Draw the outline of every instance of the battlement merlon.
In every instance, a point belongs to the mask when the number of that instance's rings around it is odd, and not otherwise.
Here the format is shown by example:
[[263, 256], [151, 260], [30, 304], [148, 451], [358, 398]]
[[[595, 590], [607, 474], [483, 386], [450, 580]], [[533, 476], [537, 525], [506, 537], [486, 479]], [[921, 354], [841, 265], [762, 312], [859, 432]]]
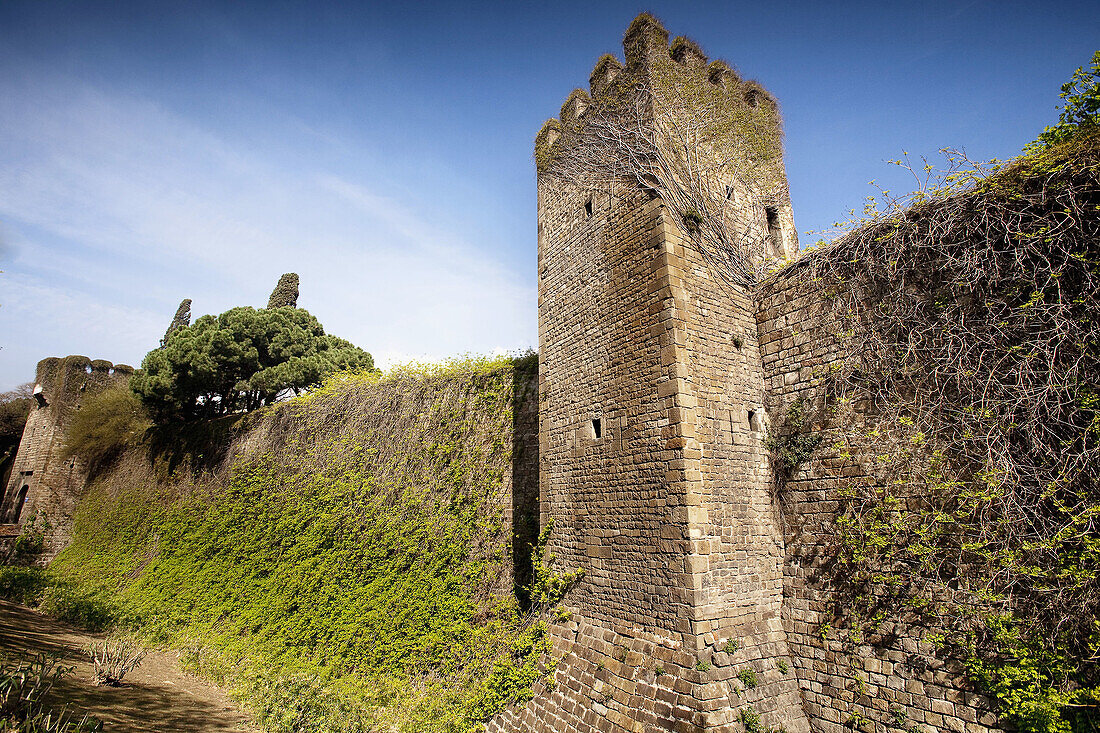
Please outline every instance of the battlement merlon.
[[624, 35], [623, 46], [627, 70], [633, 73], [645, 70], [669, 51], [669, 34], [660, 21], [649, 13], [643, 12], [634, 19]]

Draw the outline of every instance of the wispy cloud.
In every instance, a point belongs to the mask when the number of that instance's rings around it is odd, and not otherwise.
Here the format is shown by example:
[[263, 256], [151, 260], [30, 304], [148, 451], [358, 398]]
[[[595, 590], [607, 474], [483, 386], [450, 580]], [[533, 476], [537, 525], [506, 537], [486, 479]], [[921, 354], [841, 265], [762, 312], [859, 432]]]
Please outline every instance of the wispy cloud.
[[262, 304], [279, 273], [292, 269], [302, 275], [302, 305], [316, 314], [329, 329], [373, 351], [422, 357], [530, 346], [535, 338], [535, 294], [527, 281], [446, 225], [448, 212], [378, 192], [383, 181], [353, 176], [251, 143], [247, 127], [230, 140], [196, 119], [140, 98], [62, 78], [23, 75], [0, 79], [0, 254], [3, 277], [0, 294], [0, 387], [27, 380], [38, 358], [81, 350], [93, 357], [135, 362], [156, 342], [180, 298], [192, 297], [197, 312], [218, 312], [234, 305]]

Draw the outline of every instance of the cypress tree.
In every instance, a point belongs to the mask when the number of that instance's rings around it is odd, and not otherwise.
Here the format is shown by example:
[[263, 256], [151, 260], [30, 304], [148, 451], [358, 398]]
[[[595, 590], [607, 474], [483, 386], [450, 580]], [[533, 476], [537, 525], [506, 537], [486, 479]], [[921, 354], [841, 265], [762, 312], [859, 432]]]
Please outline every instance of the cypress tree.
[[170, 325], [160, 342], [160, 347], [164, 348], [170, 336], [180, 329], [190, 325], [192, 299], [184, 299], [180, 304]]
[[292, 307], [296, 307], [299, 292], [298, 288], [299, 284], [299, 276], [295, 273], [286, 273], [281, 276], [275, 288], [272, 292], [270, 296], [267, 308]]

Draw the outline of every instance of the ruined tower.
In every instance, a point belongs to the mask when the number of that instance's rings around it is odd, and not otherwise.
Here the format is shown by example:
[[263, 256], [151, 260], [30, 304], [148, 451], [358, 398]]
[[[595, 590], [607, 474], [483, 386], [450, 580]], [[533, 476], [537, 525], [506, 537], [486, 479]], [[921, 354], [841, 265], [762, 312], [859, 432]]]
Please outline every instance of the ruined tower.
[[[560, 570], [584, 569], [584, 578], [565, 600], [569, 618], [553, 626], [554, 655], [561, 658], [548, 686], [537, 688], [535, 700], [494, 720], [489, 730], [616, 731], [741, 731], [745, 716], [757, 715], [765, 726], [781, 725], [791, 733], [809, 730], [794, 675], [786, 674], [789, 653], [781, 620], [783, 540], [772, 502], [764, 439], [763, 378], [754, 307], [745, 274], [757, 271], [767, 255], [780, 256], [797, 250], [778, 139], [776, 104], [758, 84], [743, 81], [724, 63], [709, 64], [696, 45], [682, 38], [671, 43], [661, 23], [643, 13], [624, 36], [625, 64], [605, 56], [592, 73], [590, 92], [576, 91], [537, 137], [540, 367], [540, 485], [543, 521], [554, 521], [549, 547]], [[771, 140], [772, 148], [749, 148], [716, 164], [676, 170], [678, 137], [715, 156], [746, 142], [737, 136]], [[595, 151], [609, 124], [635, 147]], [[692, 127], [716, 103], [731, 122]], [[631, 157], [636, 149], [640, 169], [613, 159], [616, 151]], [[718, 220], [723, 232], [705, 231]], [[687, 179], [705, 167], [698, 181]]]
[[86, 470], [78, 458], [64, 458], [63, 449], [67, 431], [73, 416], [88, 398], [116, 385], [126, 385], [133, 373], [132, 367], [81, 356], [69, 356], [64, 358], [48, 358], [38, 362], [34, 392], [35, 402], [26, 423], [10, 478], [0, 499], [0, 514], [7, 523], [25, 523], [36, 517], [48, 528], [46, 539], [47, 553], [55, 553], [69, 536], [74, 512], [86, 479]]

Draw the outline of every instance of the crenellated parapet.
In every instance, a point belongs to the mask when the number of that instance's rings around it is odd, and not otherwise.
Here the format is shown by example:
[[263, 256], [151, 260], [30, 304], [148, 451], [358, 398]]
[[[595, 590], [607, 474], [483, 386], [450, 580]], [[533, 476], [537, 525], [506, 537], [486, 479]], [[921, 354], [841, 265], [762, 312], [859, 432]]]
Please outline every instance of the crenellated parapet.
[[84, 486], [86, 472], [78, 459], [65, 457], [63, 449], [72, 418], [88, 399], [113, 387], [127, 385], [135, 370], [131, 366], [79, 355], [46, 358], [38, 363], [33, 393], [34, 399], [8, 482], [0, 496], [0, 518], [9, 523], [25, 523], [34, 518], [40, 525], [47, 525], [47, 554], [55, 553], [67, 539], [75, 506]]
[[108, 387], [121, 382], [127, 382], [134, 372], [134, 368], [125, 364], [116, 365], [109, 361], [100, 359], [94, 360], [82, 355], [71, 355], [66, 357], [52, 357], [41, 360], [37, 365], [34, 392], [38, 409], [49, 407], [61, 417], [68, 417], [76, 410], [87, 396], [100, 393]]
[[698, 43], [683, 35], [672, 39], [658, 19], [645, 12], [632, 21], [623, 38], [623, 61], [608, 53], [598, 59], [589, 78], [589, 90], [575, 89], [565, 100], [557, 118], [546, 121], [535, 140], [535, 161], [541, 182], [560, 190], [585, 188], [584, 197], [627, 180], [654, 193], [695, 231], [702, 244], [715, 252], [710, 261], [742, 261], [733, 280], [751, 282], [767, 260], [794, 256], [798, 247], [782, 155], [782, 127], [777, 100], [759, 82], [743, 79], [728, 62], [709, 59]]
[[[625, 92], [659, 93], [679, 87], [676, 101], [686, 103], [699, 93], [725, 96], [724, 104], [732, 107], [742, 105], [748, 108], [766, 107], [775, 113], [778, 109], [777, 101], [757, 82], [743, 80], [734, 68], [722, 60], [710, 61], [698, 44], [685, 36], [678, 36], [670, 44], [668, 31], [651, 14], [643, 13], [636, 18], [626, 32], [623, 43], [625, 64], [611, 54], [600, 56], [589, 78], [589, 90], [575, 89], [562, 106], [559, 118], [547, 121], [536, 140], [536, 148], [555, 145], [562, 136], [548, 136], [543, 133], [549, 129], [561, 130], [561, 125], [580, 124], [588, 106], [613, 103], [621, 100]], [[780, 120], [776, 115], [761, 122], [779, 129]], [[685, 114], [694, 111], [685, 107]]]

